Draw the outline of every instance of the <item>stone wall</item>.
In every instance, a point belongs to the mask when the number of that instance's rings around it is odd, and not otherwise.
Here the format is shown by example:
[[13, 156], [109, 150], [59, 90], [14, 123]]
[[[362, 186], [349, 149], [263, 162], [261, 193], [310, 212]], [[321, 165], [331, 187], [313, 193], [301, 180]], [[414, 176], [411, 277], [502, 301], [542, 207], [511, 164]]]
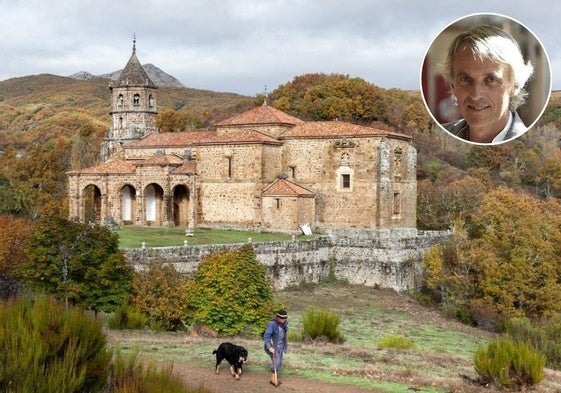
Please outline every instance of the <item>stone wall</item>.
[[[265, 265], [270, 276], [275, 290], [283, 289], [289, 286], [307, 283], [316, 283], [332, 274], [339, 279], [346, 279], [349, 283], [384, 288], [390, 288], [400, 292], [419, 288], [422, 276], [422, 258], [427, 250], [434, 245], [446, 241], [451, 234], [444, 232], [425, 232], [407, 231], [403, 233], [377, 232], [373, 231], [356, 233], [354, 237], [324, 236], [308, 240], [280, 242], [253, 243], [258, 260]], [[198, 263], [203, 256], [220, 250], [240, 248], [243, 244], [230, 244], [228, 245], [215, 245], [127, 249], [125, 251], [126, 258], [139, 270], [150, 260], [160, 260], [172, 262], [177, 270], [188, 275], [195, 271]]]

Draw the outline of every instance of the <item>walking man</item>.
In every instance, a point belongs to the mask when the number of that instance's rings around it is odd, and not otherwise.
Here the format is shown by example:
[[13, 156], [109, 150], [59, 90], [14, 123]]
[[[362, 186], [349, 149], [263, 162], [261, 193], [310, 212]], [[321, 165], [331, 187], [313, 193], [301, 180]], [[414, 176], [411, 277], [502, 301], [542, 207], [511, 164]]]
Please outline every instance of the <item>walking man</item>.
[[280, 309], [275, 318], [270, 321], [264, 333], [264, 347], [265, 351], [271, 358], [271, 372], [270, 383], [275, 386], [279, 386], [281, 384], [278, 380], [278, 371], [282, 368], [283, 354], [287, 352], [287, 334], [288, 328], [287, 313], [284, 309]]

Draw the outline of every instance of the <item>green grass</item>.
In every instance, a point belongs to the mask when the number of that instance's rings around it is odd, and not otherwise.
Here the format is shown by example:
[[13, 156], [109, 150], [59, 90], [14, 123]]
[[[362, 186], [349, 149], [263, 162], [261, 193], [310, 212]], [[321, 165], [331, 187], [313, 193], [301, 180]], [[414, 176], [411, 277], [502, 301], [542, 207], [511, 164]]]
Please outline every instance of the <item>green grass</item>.
[[[423, 309], [405, 296], [390, 291], [354, 286], [316, 286], [312, 288], [277, 292], [275, 297], [286, 305], [289, 314], [290, 332], [302, 331], [305, 312], [312, 307], [326, 308], [342, 317], [340, 327], [346, 341], [341, 345], [321, 344], [290, 340], [288, 353], [285, 357], [284, 373], [304, 378], [327, 382], [338, 382], [355, 386], [374, 388], [378, 391], [397, 393], [410, 391], [411, 386], [423, 392], [475, 391], [462, 389], [466, 387], [458, 374], [475, 375], [472, 362], [473, 355], [480, 345], [490, 339], [490, 335], [470, 329], [457, 329], [461, 325], [443, 318], [436, 318], [428, 309]], [[162, 334], [169, 339], [157, 339], [135, 340], [126, 343], [114, 341], [114, 345], [120, 345], [124, 351], [138, 350], [156, 360], [207, 365], [210, 370], [213, 365], [212, 351], [220, 340], [188, 338], [187, 333]], [[266, 373], [269, 360], [263, 353], [262, 342], [259, 338], [247, 338], [235, 337], [236, 342], [246, 347], [250, 353], [250, 362], [247, 366], [248, 373]], [[380, 341], [389, 336], [399, 336], [414, 343], [415, 347], [405, 351], [392, 348], [379, 349]]]
[[[185, 228], [173, 227], [136, 227], [128, 226], [114, 231], [119, 235], [119, 244], [121, 248], [141, 248], [143, 241], [147, 247], [164, 247], [183, 246], [186, 239], [189, 245], [214, 244], [241, 243], [246, 243], [250, 237], [252, 242], [279, 241], [288, 241], [292, 240], [292, 236], [263, 232], [258, 232], [227, 230], [218, 230], [196, 229], [193, 236], [185, 236]], [[297, 239], [310, 238], [302, 235], [296, 237]]]

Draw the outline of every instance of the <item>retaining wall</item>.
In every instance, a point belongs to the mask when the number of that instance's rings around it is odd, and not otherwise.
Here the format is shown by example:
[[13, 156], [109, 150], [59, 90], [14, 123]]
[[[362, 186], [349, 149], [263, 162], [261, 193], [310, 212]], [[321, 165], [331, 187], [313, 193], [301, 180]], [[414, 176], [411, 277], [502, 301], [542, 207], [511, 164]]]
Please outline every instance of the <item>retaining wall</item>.
[[[422, 278], [422, 258], [431, 246], [446, 241], [451, 234], [447, 232], [434, 232], [378, 233], [362, 231], [346, 237], [333, 235], [295, 241], [253, 243], [257, 258], [266, 268], [272, 280], [274, 289], [279, 290], [288, 286], [309, 283], [317, 283], [331, 274], [338, 279], [344, 279], [353, 284], [360, 284], [373, 287], [390, 288], [399, 292], [418, 289]], [[177, 270], [188, 275], [194, 272], [202, 257], [220, 250], [237, 249], [244, 244], [228, 244], [224, 245], [189, 245], [181, 247], [168, 247], [124, 249], [125, 256], [139, 271], [151, 260], [164, 260], [172, 263]]]

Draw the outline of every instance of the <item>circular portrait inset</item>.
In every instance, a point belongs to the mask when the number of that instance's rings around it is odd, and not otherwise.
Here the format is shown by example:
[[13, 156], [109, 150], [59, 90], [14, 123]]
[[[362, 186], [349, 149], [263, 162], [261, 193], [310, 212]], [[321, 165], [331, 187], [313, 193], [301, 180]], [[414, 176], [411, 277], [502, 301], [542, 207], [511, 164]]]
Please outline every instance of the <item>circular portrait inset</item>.
[[441, 31], [433, 41], [426, 53], [421, 70], [421, 90], [425, 105], [436, 123], [444, 130], [460, 140], [476, 144], [498, 144], [510, 141], [522, 135], [536, 123], [547, 105], [551, 92], [551, 70], [547, 53], [536, 36], [527, 28], [517, 21], [500, 14], [472, 14], [455, 21]]

